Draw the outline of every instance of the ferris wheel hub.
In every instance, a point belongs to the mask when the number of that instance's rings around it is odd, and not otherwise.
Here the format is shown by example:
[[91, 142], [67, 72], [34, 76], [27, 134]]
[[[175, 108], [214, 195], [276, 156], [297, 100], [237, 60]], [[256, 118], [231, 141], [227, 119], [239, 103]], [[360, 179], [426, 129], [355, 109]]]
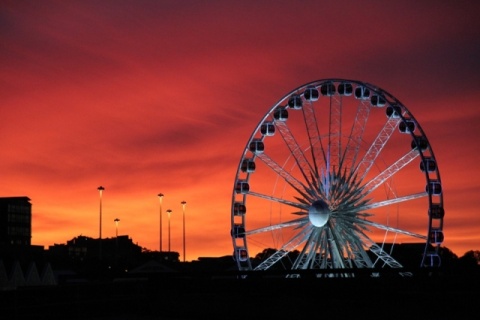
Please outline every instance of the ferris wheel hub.
[[328, 222], [331, 212], [326, 202], [322, 200], [317, 200], [312, 203], [308, 210], [308, 214], [310, 222], [316, 227], [322, 227]]

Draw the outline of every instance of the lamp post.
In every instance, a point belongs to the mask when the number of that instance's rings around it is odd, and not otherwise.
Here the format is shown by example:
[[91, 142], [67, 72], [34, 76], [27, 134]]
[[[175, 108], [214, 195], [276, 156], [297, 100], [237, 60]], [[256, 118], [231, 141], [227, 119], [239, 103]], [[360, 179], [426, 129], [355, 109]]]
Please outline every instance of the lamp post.
[[181, 203], [183, 208], [183, 262], [185, 262], [186, 258], [186, 252], [185, 247], [186, 249], [185, 238], [185, 213], [186, 201], [182, 201]]
[[103, 186], [99, 186], [97, 189], [99, 192], [100, 205], [99, 206], [99, 258], [101, 261], [102, 257], [102, 194], [105, 189]]
[[171, 248], [170, 243], [171, 245], [170, 239], [171, 241], [170, 234], [170, 221], [172, 210], [169, 209], [166, 211], [168, 215], [168, 252], [172, 251], [171, 250]]
[[117, 218], [115, 219], [114, 220], [116, 227], [116, 236], [118, 239], [118, 226], [120, 219]]
[[114, 220], [116, 228], [116, 232], [115, 245], [115, 258], [117, 258], [118, 254], [118, 226], [120, 219], [117, 218], [115, 219]]
[[161, 193], [158, 194], [159, 200], [159, 205], [160, 203], [159, 210], [159, 247], [159, 251], [162, 252], [162, 202], [164, 195]]

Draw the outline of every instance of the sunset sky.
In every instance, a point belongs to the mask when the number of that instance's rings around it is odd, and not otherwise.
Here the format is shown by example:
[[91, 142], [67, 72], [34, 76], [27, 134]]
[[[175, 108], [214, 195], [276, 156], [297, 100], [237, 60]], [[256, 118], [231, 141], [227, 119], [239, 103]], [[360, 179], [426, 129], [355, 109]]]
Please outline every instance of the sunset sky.
[[[130, 1], [115, 0], [89, 1], [3, 1], [0, 9], [0, 197], [27, 196], [31, 199], [33, 216], [32, 244], [48, 246], [82, 235], [98, 238], [99, 232], [99, 185], [103, 186], [103, 237], [115, 237], [115, 218], [120, 219], [118, 233], [131, 237], [136, 244], [151, 250], [159, 250], [159, 192], [164, 194], [162, 210], [171, 209], [171, 248], [182, 253], [182, 200], [186, 201], [186, 238], [187, 260], [231, 254], [230, 205], [236, 170], [246, 143], [261, 118], [284, 95], [305, 83], [326, 78], [341, 78], [365, 81], [381, 87], [402, 101], [420, 123], [432, 146], [440, 169], [445, 201], [444, 245], [460, 256], [469, 250], [480, 250], [480, 33], [480, 4], [475, 1]], [[163, 249], [167, 247], [167, 218], [163, 217]]]

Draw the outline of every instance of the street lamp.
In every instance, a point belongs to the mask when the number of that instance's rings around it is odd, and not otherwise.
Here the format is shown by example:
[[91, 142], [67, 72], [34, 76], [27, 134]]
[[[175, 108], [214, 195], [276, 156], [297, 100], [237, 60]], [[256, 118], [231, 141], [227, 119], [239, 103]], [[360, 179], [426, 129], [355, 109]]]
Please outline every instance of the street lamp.
[[170, 252], [171, 248], [170, 243], [171, 245], [170, 239], [171, 241], [170, 234], [170, 221], [172, 210], [169, 209], [166, 211], [168, 215], [168, 252]]
[[159, 220], [160, 222], [159, 227], [159, 251], [162, 252], [162, 202], [164, 195], [161, 193], [158, 194], [160, 207], [159, 208]]
[[97, 189], [99, 192], [100, 201], [99, 212], [99, 258], [101, 261], [102, 257], [102, 194], [105, 189], [103, 186], [99, 186]]
[[120, 219], [117, 218], [115, 219], [114, 220], [116, 227], [116, 236], [118, 239], [118, 226]]
[[182, 201], [181, 203], [183, 208], [183, 262], [185, 262], [186, 258], [186, 256], [185, 251], [186, 253], [185, 246], [185, 213], [186, 201]]

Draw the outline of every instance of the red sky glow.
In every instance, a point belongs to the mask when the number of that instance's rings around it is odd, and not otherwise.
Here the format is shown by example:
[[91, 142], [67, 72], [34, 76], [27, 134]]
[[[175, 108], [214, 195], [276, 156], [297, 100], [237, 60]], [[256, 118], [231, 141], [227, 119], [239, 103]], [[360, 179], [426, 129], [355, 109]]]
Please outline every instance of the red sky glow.
[[[265, 113], [284, 95], [305, 83], [326, 78], [354, 79], [375, 84], [398, 98], [418, 120], [432, 145], [441, 173], [445, 204], [444, 245], [461, 257], [467, 250], [480, 250], [480, 170], [478, 166], [480, 139], [480, 58], [480, 4], [472, 1], [367, 2], [347, 1], [126, 1], [6, 1], [0, 2], [0, 197], [28, 196], [32, 201], [33, 221], [32, 244], [46, 246], [61, 243], [80, 235], [97, 238], [99, 231], [99, 186], [103, 185], [103, 237], [115, 237], [114, 218], [119, 218], [119, 234], [128, 235], [143, 248], [159, 250], [159, 193], [165, 193], [162, 210], [171, 209], [171, 250], [182, 252], [182, 200], [187, 201], [186, 217], [187, 261], [203, 256], [230, 255], [233, 249], [230, 234], [230, 205], [236, 169], [247, 140]], [[163, 221], [163, 247], [167, 244], [166, 214]]]

